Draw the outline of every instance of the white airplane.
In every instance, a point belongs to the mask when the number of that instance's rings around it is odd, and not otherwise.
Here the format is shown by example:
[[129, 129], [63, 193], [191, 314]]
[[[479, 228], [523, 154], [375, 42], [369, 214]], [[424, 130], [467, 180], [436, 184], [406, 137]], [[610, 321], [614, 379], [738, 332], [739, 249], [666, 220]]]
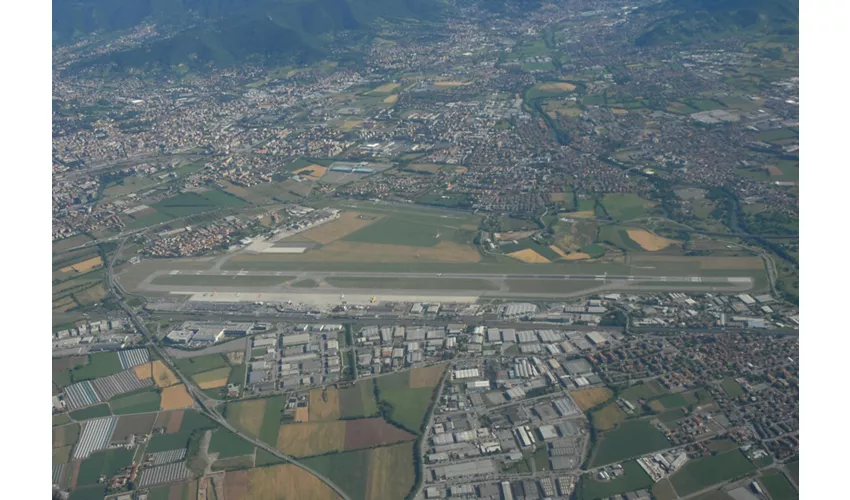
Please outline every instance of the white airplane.
[[437, 275], [438, 277], [442, 277], [443, 275], [443, 273], [438, 273]]

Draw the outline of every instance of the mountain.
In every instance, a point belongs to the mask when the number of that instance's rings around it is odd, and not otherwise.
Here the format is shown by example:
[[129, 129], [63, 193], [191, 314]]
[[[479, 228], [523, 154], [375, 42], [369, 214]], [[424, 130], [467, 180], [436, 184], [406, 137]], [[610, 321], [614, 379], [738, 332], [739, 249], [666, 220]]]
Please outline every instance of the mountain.
[[661, 19], [651, 24], [644, 33], [640, 35], [636, 41], [637, 45], [652, 45], [675, 42], [686, 42], [747, 33], [769, 35], [787, 35], [796, 36], [798, 32], [799, 8], [796, 0], [670, 0], [642, 9], [647, 13], [656, 14], [660, 12], [666, 14]]
[[177, 32], [174, 36], [123, 52], [111, 54], [82, 64], [113, 64], [122, 69], [138, 67], [185, 65], [199, 67], [211, 64], [222, 65], [253, 59], [278, 59], [293, 58], [303, 61], [320, 57], [327, 35], [343, 30], [367, 29], [378, 17], [390, 19], [396, 17], [430, 18], [438, 13], [437, 0], [53, 0], [53, 29], [54, 43], [66, 43], [78, 36], [94, 33], [109, 33], [132, 28], [144, 22], [153, 22]]

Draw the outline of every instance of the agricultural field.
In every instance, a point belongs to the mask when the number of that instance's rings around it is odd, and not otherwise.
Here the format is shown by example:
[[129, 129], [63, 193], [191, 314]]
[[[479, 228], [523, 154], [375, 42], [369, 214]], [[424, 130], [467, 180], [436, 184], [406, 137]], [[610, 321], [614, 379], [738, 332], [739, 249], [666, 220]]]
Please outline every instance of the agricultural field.
[[108, 404], [103, 403], [68, 413], [70, 417], [75, 420], [78, 421], [112, 415]]
[[413, 462], [413, 441], [397, 445], [328, 455], [305, 459], [304, 463], [318, 472], [328, 477], [341, 488], [354, 500], [364, 500], [376, 498], [404, 498], [414, 485], [415, 473]]
[[209, 389], [222, 387], [226, 385], [230, 374], [231, 369], [230, 366], [219, 368], [210, 371], [202, 372], [193, 376], [192, 379], [202, 389]]
[[212, 354], [196, 357], [175, 359], [174, 361], [178, 369], [186, 375], [192, 376], [200, 373], [217, 369], [229, 366], [227, 362], [223, 356], [219, 354]]
[[155, 360], [148, 363], [138, 365], [134, 368], [136, 377], [140, 380], [144, 380], [148, 378], [152, 378], [157, 386], [161, 388], [168, 387], [179, 382], [179, 380], [173, 372], [166, 366], [162, 360]]
[[[418, 433], [431, 403], [435, 386], [427, 387], [422, 387], [420, 382], [424, 375], [413, 375], [413, 370], [376, 378], [379, 398], [385, 409], [387, 418], [391, 421], [414, 433]], [[438, 365], [441, 371], [445, 369], [445, 365]], [[429, 379], [434, 380], [434, 375], [428, 375]], [[418, 387], [412, 387], [415, 381]]]
[[281, 427], [282, 414], [285, 404], [285, 399], [281, 396], [276, 397], [248, 400], [228, 403], [225, 408], [225, 417], [231, 424], [249, 434], [256, 437], [273, 446], [278, 442], [278, 434]]
[[687, 406], [692, 404], [695, 405], [705, 404], [711, 401], [712, 397], [708, 391], [701, 389], [682, 393], [672, 394], [650, 401], [649, 406], [655, 411], [660, 413], [666, 410], [674, 409]]
[[362, 382], [353, 387], [347, 388], [339, 391], [339, 406], [340, 418], [350, 419], [351, 418], [375, 416], [379, 414], [377, 403], [375, 399], [372, 383]]
[[340, 419], [340, 408], [339, 391], [335, 388], [327, 388], [325, 389], [315, 389], [309, 392], [309, 421], [313, 422], [330, 421], [334, 421]]
[[303, 457], [323, 454], [344, 449], [346, 436], [346, 421], [336, 421], [332, 422], [313, 422], [294, 424], [286, 424], [281, 426], [276, 445], [278, 449], [287, 454], [297, 457]]
[[590, 474], [586, 474], [582, 476], [577, 497], [580, 500], [595, 500], [607, 498], [618, 494], [622, 494], [642, 489], [648, 489], [653, 486], [653, 481], [636, 461], [628, 461], [623, 464], [624, 475], [615, 479], [606, 481], [601, 481], [596, 479]]
[[[628, 458], [638, 456], [671, 446], [664, 434], [654, 427], [648, 419], [627, 421], [620, 424], [616, 429], [602, 433], [597, 441], [591, 465], [593, 467], [617, 462]], [[676, 491], [682, 494], [681, 490], [676, 485]]]
[[173, 410], [190, 406], [195, 402], [189, 394], [184, 384], [178, 384], [162, 389], [160, 406], [162, 410]]
[[68, 446], [73, 445], [79, 438], [81, 430], [81, 424], [73, 423], [60, 427], [52, 428], [52, 436], [53, 448]]
[[100, 352], [89, 355], [89, 362], [84, 365], [78, 366], [72, 369], [71, 374], [71, 378], [73, 382], [77, 382], [87, 380], [92, 380], [96, 378], [112, 375], [123, 371], [118, 355], [114, 352]]
[[209, 453], [217, 453], [219, 459], [223, 459], [252, 454], [254, 449], [254, 445], [244, 440], [234, 433], [224, 428], [217, 428], [212, 434], [209, 446]]
[[669, 246], [678, 243], [674, 240], [671, 240], [657, 235], [643, 229], [630, 229], [626, 230], [628, 237], [642, 248], [647, 251], [653, 252], [663, 250]]
[[225, 489], [223, 498], [243, 499], [314, 500], [333, 500], [339, 497], [320, 480], [311, 474], [293, 465], [287, 464], [265, 467], [258, 467], [247, 470], [227, 472], [225, 476]]
[[155, 390], [148, 390], [150, 391], [138, 392], [123, 396], [119, 396], [111, 400], [109, 404], [112, 410], [113, 414], [118, 415], [147, 412], [154, 412], [160, 410], [160, 393]]
[[620, 408], [617, 404], [613, 402], [590, 414], [592, 424], [595, 429], [602, 431], [613, 429], [621, 422], [626, 420], [627, 416]]
[[665, 478], [655, 483], [654, 483], [651, 489], [651, 492], [655, 499], [660, 500], [675, 500], [678, 498], [674, 491], [672, 486], [667, 478]]
[[685, 496], [708, 487], [712, 485], [746, 475], [754, 471], [755, 467], [738, 449], [723, 454], [699, 458], [688, 462], [677, 472], [670, 476], [670, 480], [679, 496]]
[[77, 486], [96, 485], [101, 475], [105, 475], [109, 476], [116, 472], [123, 467], [131, 465], [133, 459], [134, 451], [123, 448], [114, 448], [93, 453], [81, 463], [77, 477]]
[[151, 413], [137, 415], [126, 415], [119, 418], [111, 438], [111, 443], [118, 443], [125, 442], [131, 434], [137, 436], [147, 434], [152, 430], [154, 422], [157, 414]]
[[659, 384], [653, 380], [654, 381], [645, 382], [633, 385], [624, 390], [619, 393], [619, 396], [637, 407], [639, 399], [648, 400], [667, 394], [667, 391]]
[[582, 411], [586, 411], [597, 406], [613, 397], [613, 391], [606, 387], [596, 387], [598, 388], [583, 389], [571, 392], [570, 395]]
[[632, 194], [607, 194], [601, 199], [601, 203], [608, 216], [615, 220], [624, 221], [635, 219], [647, 216], [655, 204], [636, 195]]

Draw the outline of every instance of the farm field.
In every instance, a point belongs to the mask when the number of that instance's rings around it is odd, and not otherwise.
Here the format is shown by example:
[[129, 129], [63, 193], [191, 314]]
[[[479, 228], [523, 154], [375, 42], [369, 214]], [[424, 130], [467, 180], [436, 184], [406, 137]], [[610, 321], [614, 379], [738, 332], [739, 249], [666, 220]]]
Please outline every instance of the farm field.
[[89, 361], [87, 364], [75, 367], [71, 372], [71, 379], [75, 382], [103, 377], [118, 373], [122, 371], [122, 367], [116, 352], [101, 352], [89, 355]]
[[665, 478], [653, 484], [651, 491], [652, 495], [658, 500], [674, 500], [678, 498], [673, 489], [672, 486], [667, 478]]
[[81, 428], [80, 424], [75, 423], [59, 427], [52, 428], [52, 439], [53, 447], [55, 448], [72, 445], [79, 439]]
[[345, 443], [345, 433], [346, 421], [336, 421], [332, 422], [313, 422], [294, 424], [286, 424], [281, 426], [276, 445], [278, 449], [287, 454], [298, 457], [303, 457], [323, 454], [334, 451], [343, 451]]
[[223, 356], [219, 354], [212, 354], [196, 357], [175, 359], [174, 361], [178, 369], [185, 374], [190, 376], [209, 371], [229, 366], [227, 362]]
[[628, 237], [645, 250], [648, 251], [653, 252], [662, 250], [676, 243], [676, 241], [665, 238], [652, 233], [646, 230], [640, 229], [630, 229], [626, 230]]
[[237, 428], [254, 437], [259, 437], [260, 432], [263, 423], [266, 400], [264, 399], [243, 401], [227, 404], [225, 414], [227, 421]]
[[793, 479], [795, 483], [799, 484], [799, 459], [795, 459], [790, 461], [786, 462], [786, 467], [788, 470], [792, 479]]
[[305, 459], [304, 463], [318, 472], [328, 477], [341, 488], [354, 500], [404, 498], [414, 485], [415, 475], [412, 458], [413, 452], [413, 441], [402, 444], [343, 453], [332, 454]]
[[81, 463], [77, 479], [77, 486], [96, 485], [101, 475], [109, 476], [123, 467], [129, 466], [132, 462], [134, 451], [123, 448], [113, 448], [106, 450], [97, 452], [92, 454]]
[[160, 360], [155, 360], [151, 362], [139, 365], [134, 368], [136, 376], [140, 381], [149, 378], [153, 378], [156, 386], [161, 388], [173, 385], [180, 381], [173, 372]]
[[582, 411], [586, 411], [591, 408], [595, 407], [613, 397], [613, 391], [605, 387], [598, 387], [596, 388], [584, 389], [571, 392], [570, 395]]
[[69, 413], [69, 416], [73, 419], [78, 421], [107, 416], [112, 414], [108, 404], [103, 403], [75, 411]]
[[654, 205], [654, 203], [646, 200], [634, 194], [607, 194], [602, 198], [601, 203], [608, 215], [614, 220], [623, 221], [635, 219], [648, 215], [649, 211]]
[[225, 498], [263, 499], [290, 500], [333, 500], [339, 497], [330, 488], [313, 475], [293, 465], [287, 464], [265, 467], [257, 467], [245, 471], [227, 472], [225, 478]]
[[723, 454], [701, 458], [689, 461], [678, 471], [669, 477], [678, 495], [682, 496], [690, 494], [718, 483], [745, 475], [755, 470], [755, 466], [737, 449]]
[[353, 450], [361, 448], [368, 448], [401, 442], [413, 440], [415, 436], [386, 422], [386, 421], [380, 418], [367, 418], [369, 419], [347, 420], [345, 426], [345, 433], [344, 450]]
[[601, 481], [597, 480], [590, 475], [586, 475], [582, 476], [580, 487], [578, 491], [578, 496], [579, 500], [595, 500], [607, 498], [617, 494], [622, 494], [641, 489], [649, 489], [653, 484], [652, 480], [635, 460], [623, 463], [624, 475], [615, 479], [607, 481]]
[[[417, 382], [417, 387], [413, 388], [411, 371], [381, 377], [376, 379], [379, 399], [390, 406], [386, 416], [391, 421], [410, 431], [418, 434], [433, 396], [434, 386], [428, 387], [422, 387], [421, 382]], [[444, 370], [446, 365], [440, 365]]]
[[674, 409], [687, 406], [691, 404], [705, 404], [713, 399], [708, 391], [700, 389], [681, 393], [667, 395], [649, 402], [650, 407], [657, 412], [662, 412], [666, 410]]
[[626, 421], [627, 415], [619, 407], [617, 404], [613, 402], [609, 404], [591, 414], [591, 422], [594, 428], [600, 431], [604, 431], [613, 429], [621, 422]]
[[160, 409], [160, 394], [153, 390], [148, 391], [139, 392], [124, 396], [120, 396], [113, 399], [109, 403], [112, 410], [113, 414], [118, 415], [147, 412], [154, 412]]
[[143, 435], [149, 433], [153, 427], [156, 416], [153, 412], [148, 414], [132, 415], [126, 415], [119, 418], [111, 438], [111, 442], [116, 443], [125, 442], [131, 434], [136, 435]]
[[192, 380], [197, 383], [201, 389], [208, 389], [221, 387], [226, 385], [230, 374], [230, 367], [228, 366], [209, 371], [199, 373], [193, 376]]
[[[663, 434], [652, 425], [648, 419], [622, 422], [616, 429], [602, 433], [597, 442], [591, 466], [595, 467], [615, 462], [668, 447], [670, 443]], [[681, 495], [681, 491], [674, 482], [677, 491]]]
[[667, 391], [656, 382], [654, 381], [650, 381], [631, 386], [619, 393], [620, 397], [637, 406], [639, 399], [647, 400], [664, 395]]
[[188, 393], [184, 384], [178, 384], [162, 389], [160, 406], [162, 410], [172, 410], [191, 406], [194, 402], [193, 398]]
[[244, 440], [234, 433], [224, 428], [217, 428], [212, 434], [209, 446], [209, 453], [218, 453], [218, 458], [221, 459], [236, 457], [252, 454], [255, 446]]
[[350, 418], [374, 416], [378, 415], [378, 408], [375, 399], [372, 384], [368, 383], [360, 383], [353, 387], [344, 389], [339, 391], [339, 396], [340, 418], [349, 419]]
[[332, 421], [340, 419], [340, 408], [339, 391], [335, 388], [328, 388], [324, 390], [316, 389], [309, 392], [309, 421], [313, 422], [322, 421]]

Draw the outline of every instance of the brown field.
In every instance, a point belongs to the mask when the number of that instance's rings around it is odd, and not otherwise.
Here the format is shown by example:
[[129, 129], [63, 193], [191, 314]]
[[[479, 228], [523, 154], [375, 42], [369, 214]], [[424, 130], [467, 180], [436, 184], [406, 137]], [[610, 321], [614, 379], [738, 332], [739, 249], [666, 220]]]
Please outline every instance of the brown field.
[[394, 94], [387, 97], [383, 100], [383, 103], [389, 104], [393, 104], [398, 101], [399, 96], [398, 94]]
[[65, 297], [61, 299], [52, 303], [52, 310], [55, 312], [65, 312], [78, 306], [78, 305], [74, 299], [70, 297]]
[[664, 406], [660, 401], [656, 400], [649, 402], [648, 405], [651, 409], [657, 413], [661, 413], [665, 411], [665, 407]]
[[309, 421], [309, 409], [306, 407], [297, 407], [295, 413], [294, 422], [299, 423], [304, 423]]
[[781, 169], [780, 169], [774, 165], [763, 165], [762, 168], [768, 171], [768, 173], [772, 176], [780, 176], [784, 175], [784, 174]]
[[619, 115], [625, 115], [629, 113], [628, 110], [620, 108], [609, 108], [614, 114]]
[[471, 84], [471, 82], [447, 81], [437, 81], [432, 84], [438, 88], [449, 88], [462, 86], [466, 86]]
[[345, 429], [344, 450], [350, 450], [366, 448], [413, 440], [415, 436], [390, 424], [381, 418], [370, 418], [346, 421]]
[[326, 245], [346, 236], [375, 222], [379, 218], [371, 219], [372, 220], [360, 218], [360, 214], [356, 212], [344, 212], [336, 219], [311, 229], [301, 234], [301, 235], [321, 244]]
[[248, 200], [257, 196], [244, 187], [225, 182], [221, 184], [225, 186], [225, 191], [239, 198]]
[[212, 464], [212, 470], [239, 469], [249, 468], [254, 466], [254, 454], [245, 455], [217, 460]]
[[507, 254], [509, 256], [517, 259], [523, 262], [530, 263], [547, 263], [551, 262], [548, 259], [534, 251], [533, 249], [528, 248], [523, 250], [518, 251]]
[[233, 499], [239, 499], [248, 498], [249, 480], [250, 474], [248, 470], [239, 470], [241, 471], [228, 472], [225, 474], [224, 489], [224, 500]]
[[137, 379], [142, 380], [152, 377], [157, 386], [162, 388], [172, 386], [180, 381], [169, 368], [160, 359], [153, 362], [139, 365], [134, 368]]
[[553, 202], [560, 202], [565, 200], [566, 194], [562, 192], [552, 192], [548, 194], [550, 198]]
[[564, 214], [563, 213], [564, 217], [578, 219], [586, 219], [595, 218], [595, 213], [592, 211], [578, 211], [576, 212], [571, 212]]
[[314, 164], [299, 169], [293, 172], [295, 174], [310, 178], [314, 180], [322, 177], [327, 171], [327, 167], [325, 167], [320, 165]]
[[79, 469], [82, 461], [72, 461], [71, 464], [69, 487], [70, 490], [74, 490], [76, 488], [77, 484]]
[[132, 434], [137, 436], [149, 433], [153, 427], [154, 422], [156, 418], [156, 414], [152, 413], [146, 413], [148, 414], [128, 415], [120, 416], [111, 438], [111, 442], [116, 443], [123, 442]]
[[52, 359], [52, 371], [59, 371], [65, 369], [70, 369], [79, 366], [84, 365], [88, 363], [88, 357], [84, 355], [80, 356], [72, 356], [60, 358], [56, 358]]
[[570, 92], [576, 89], [575, 85], [565, 82], [552, 82], [540, 84], [539, 89], [545, 92]]
[[168, 418], [165, 433], [170, 434], [177, 433], [181, 426], [184, 414], [184, 410], [177, 410], [172, 412], [171, 412]]
[[409, 388], [428, 388], [435, 387], [439, 382], [445, 370], [446, 366], [445, 364], [438, 364], [432, 366], [412, 369], [410, 373], [410, 377]]
[[636, 242], [644, 249], [648, 251], [659, 251], [677, 242], [654, 234], [646, 230], [640, 229], [628, 229], [627, 232], [629, 238]]
[[[232, 496], [228, 495], [226, 500], [235, 499], [258, 500], [334, 500], [339, 497], [326, 485], [320, 480], [306, 471], [290, 464], [283, 464], [270, 467], [253, 468], [247, 471], [248, 479], [247, 494]], [[245, 481], [239, 478], [240, 483]], [[232, 491], [228, 486], [227, 491]]]
[[550, 249], [555, 252], [563, 258], [570, 260], [568, 254], [566, 253], [561, 249], [555, 245], [549, 245]]
[[230, 367], [223, 367], [211, 371], [203, 372], [193, 376], [192, 378], [198, 385], [202, 389], [210, 389], [222, 387], [226, 385], [230, 371]]
[[589, 254], [584, 253], [580, 252], [576, 252], [569, 254], [563, 259], [569, 261], [584, 260], [589, 259], [591, 258]]
[[236, 427], [243, 429], [250, 434], [254, 436], [258, 436], [261, 428], [264, 416], [264, 411], [266, 402], [263, 398], [256, 400], [252, 400], [239, 402], [236, 407], [237, 409], [237, 417], [234, 423]]
[[369, 478], [367, 484], [366, 498], [375, 499], [404, 498], [413, 487], [415, 480], [414, 469], [410, 462], [409, 457], [412, 453], [412, 442], [400, 445], [377, 448], [370, 453]]
[[313, 456], [335, 451], [342, 451], [345, 445], [346, 431], [346, 421], [336, 421], [334, 422], [326, 422], [294, 424], [286, 424], [281, 426], [277, 442], [277, 448], [283, 452], [298, 457]]
[[498, 241], [513, 240], [517, 240], [528, 237], [534, 235], [538, 231], [513, 231], [511, 232], [495, 233], [494, 238]]
[[401, 84], [393, 83], [388, 83], [380, 86], [372, 90], [370, 93], [391, 93], [397, 88], [401, 86]]
[[309, 392], [309, 421], [332, 421], [340, 419], [339, 398], [339, 391], [335, 388], [328, 388], [324, 390], [325, 398], [323, 398], [323, 389], [316, 389]]
[[465, 166], [457, 166], [455, 169], [455, 173], [458, 174], [463, 174], [467, 173], [469, 169]]
[[423, 172], [432, 174], [436, 174], [440, 171], [442, 167], [436, 164], [423, 164], [412, 164], [407, 167], [407, 170], [418, 172]]
[[609, 430], [615, 428], [618, 424], [626, 419], [626, 415], [619, 407], [616, 403], [612, 403], [593, 413], [591, 417], [592, 423], [595, 428], [599, 430]]
[[606, 387], [600, 387], [596, 388], [584, 389], [571, 392], [570, 394], [582, 411], [585, 411], [598, 405], [610, 399], [613, 395], [613, 391], [612, 391]]
[[181, 384], [163, 388], [161, 396], [161, 409], [168, 410], [188, 407], [193, 404], [193, 400], [182, 383]]
[[78, 273], [84, 273], [102, 265], [102, 261], [100, 256], [97, 256], [86, 260], [60, 269], [60, 272], [67, 273], [74, 271]]
[[244, 357], [245, 353], [242, 351], [236, 351], [232, 352], [228, 352], [226, 355], [228, 362], [234, 365], [242, 364], [244, 361]]
[[82, 305], [92, 304], [100, 301], [107, 295], [107, 291], [102, 283], [96, 285], [79, 292], [74, 292], [73, 294], [76, 301]]

